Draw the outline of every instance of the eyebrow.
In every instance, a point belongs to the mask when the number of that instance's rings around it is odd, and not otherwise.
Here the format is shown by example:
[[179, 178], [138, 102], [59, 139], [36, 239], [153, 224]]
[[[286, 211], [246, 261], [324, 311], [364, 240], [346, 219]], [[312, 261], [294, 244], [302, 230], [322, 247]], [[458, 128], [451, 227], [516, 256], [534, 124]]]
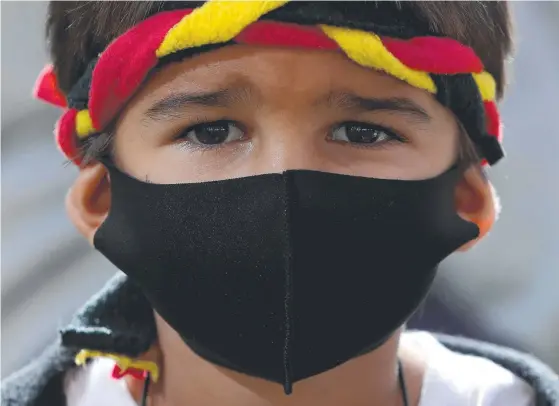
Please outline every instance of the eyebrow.
[[193, 93], [183, 92], [173, 93], [155, 102], [149, 109], [144, 112], [144, 116], [153, 121], [161, 121], [177, 119], [183, 116], [186, 108], [195, 106], [198, 107], [217, 107], [226, 108], [238, 103], [247, 104], [254, 100], [254, 96], [252, 90], [248, 87], [238, 87], [234, 88], [226, 88], [208, 92], [191, 92]]
[[419, 105], [409, 98], [369, 98], [346, 92], [332, 92], [317, 101], [317, 104], [325, 104], [330, 107], [345, 110], [356, 110], [365, 112], [380, 111], [387, 111], [407, 114], [411, 116], [415, 119], [421, 122], [427, 122], [431, 121], [431, 116]]
[[[195, 106], [200, 107], [217, 107], [226, 108], [238, 103], [247, 104], [254, 100], [254, 94], [250, 88], [244, 87], [225, 88], [209, 92], [197, 92], [189, 93], [185, 92], [173, 93], [155, 102], [149, 109], [144, 112], [144, 116], [153, 121], [168, 121], [182, 117], [186, 108]], [[388, 111], [406, 114], [421, 122], [428, 122], [432, 119], [423, 108], [409, 98], [369, 98], [346, 92], [332, 92], [316, 101], [316, 105], [325, 104], [330, 107], [345, 110], [355, 110], [367, 112], [378, 111]]]

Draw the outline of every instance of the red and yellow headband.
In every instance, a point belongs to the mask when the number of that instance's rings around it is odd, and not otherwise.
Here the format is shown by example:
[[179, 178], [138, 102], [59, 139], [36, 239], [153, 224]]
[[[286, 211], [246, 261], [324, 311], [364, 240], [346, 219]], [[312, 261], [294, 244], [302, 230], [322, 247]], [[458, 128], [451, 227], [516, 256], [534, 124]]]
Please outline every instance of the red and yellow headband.
[[57, 144], [65, 156], [77, 164], [81, 164], [80, 142], [103, 131], [137, 90], [151, 71], [165, 58], [179, 52], [204, 46], [234, 43], [243, 44], [304, 48], [339, 51], [360, 65], [385, 72], [416, 87], [438, 96], [442, 91], [441, 81], [436, 77], [469, 76], [476, 89], [485, 128], [466, 129], [485, 160], [492, 164], [504, 156], [500, 144], [502, 136], [500, 119], [496, 105], [496, 84], [472, 49], [450, 38], [425, 36], [403, 39], [380, 36], [371, 32], [325, 25], [303, 25], [273, 21], [258, 21], [262, 16], [284, 5], [288, 1], [226, 1], [210, 0], [200, 8], [161, 12], [143, 21], [112, 42], [95, 62], [85, 79], [87, 83], [87, 96], [85, 102], [74, 103], [59, 91], [52, 67], [47, 67], [40, 76], [36, 88], [37, 97], [66, 109], [55, 129]]

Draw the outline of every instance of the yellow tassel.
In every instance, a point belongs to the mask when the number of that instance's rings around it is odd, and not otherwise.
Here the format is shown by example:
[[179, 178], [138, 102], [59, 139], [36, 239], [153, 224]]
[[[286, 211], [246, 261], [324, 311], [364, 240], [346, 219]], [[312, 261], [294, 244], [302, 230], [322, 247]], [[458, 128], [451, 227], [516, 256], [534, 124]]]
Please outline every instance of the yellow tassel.
[[96, 132], [96, 131], [93, 125], [91, 117], [88, 110], [82, 110], [77, 113], [75, 127], [76, 125], [76, 133], [79, 138], [85, 138], [90, 135]]
[[287, 0], [275, 1], [224, 1], [210, 0], [177, 23], [167, 34], [156, 52], [156, 56], [160, 58], [181, 50], [204, 45], [226, 42], [236, 37], [242, 30], [265, 14], [287, 3]]
[[150, 378], [155, 382], [157, 382], [159, 378], [159, 369], [156, 363], [150, 361], [138, 360], [134, 360], [128, 357], [116, 354], [84, 349], [77, 354], [75, 358], [75, 364], [79, 366], [85, 365], [88, 359], [103, 357], [113, 359], [122, 371], [130, 368], [146, 371], [150, 373]]
[[473, 76], [476, 83], [479, 89], [483, 101], [491, 101], [495, 100], [496, 96], [496, 84], [494, 78], [487, 72], [485, 71], [481, 73], [474, 73]]
[[411, 69], [406, 66], [387, 50], [379, 37], [372, 33], [351, 29], [329, 26], [320, 26], [326, 35], [336, 42], [348, 57], [360, 65], [383, 71], [417, 88], [423, 89], [431, 93], [436, 93], [436, 86], [428, 73]]

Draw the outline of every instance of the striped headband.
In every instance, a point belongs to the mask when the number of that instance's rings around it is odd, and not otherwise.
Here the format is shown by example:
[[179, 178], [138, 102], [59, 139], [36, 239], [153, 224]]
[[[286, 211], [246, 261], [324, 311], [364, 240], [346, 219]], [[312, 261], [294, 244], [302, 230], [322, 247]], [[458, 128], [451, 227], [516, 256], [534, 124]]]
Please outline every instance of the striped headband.
[[56, 126], [55, 133], [58, 147], [67, 158], [80, 166], [82, 158], [80, 147], [84, 140], [103, 132], [155, 67], [175, 56], [232, 44], [243, 44], [328, 50], [342, 52], [359, 65], [385, 72], [415, 87], [431, 93], [444, 105], [453, 111], [469, 135], [485, 163], [493, 164], [503, 157], [501, 123], [496, 104], [496, 85], [492, 76], [485, 70], [482, 62], [472, 49], [450, 38], [435, 36], [417, 36], [409, 38], [396, 38], [358, 29], [324, 24], [303, 24], [263, 19], [269, 13], [284, 6], [289, 1], [253, 1], [247, 2], [210, 0], [197, 8], [161, 12], [141, 22], [113, 41], [88, 67], [85, 73], [66, 97], [59, 89], [52, 66], [45, 67], [34, 90], [38, 98], [66, 109]]

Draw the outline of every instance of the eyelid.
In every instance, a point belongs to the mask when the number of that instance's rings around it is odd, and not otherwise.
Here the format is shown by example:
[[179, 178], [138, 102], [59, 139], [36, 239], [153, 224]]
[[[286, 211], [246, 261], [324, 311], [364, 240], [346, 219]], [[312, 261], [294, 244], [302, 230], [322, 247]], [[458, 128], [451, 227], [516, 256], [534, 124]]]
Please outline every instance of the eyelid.
[[173, 137], [173, 140], [179, 140], [183, 138], [191, 131], [198, 127], [206, 125], [213, 125], [222, 123], [225, 124], [231, 124], [235, 126], [241, 130], [246, 135], [246, 127], [241, 123], [235, 120], [226, 118], [214, 119], [206, 119], [202, 117], [197, 117], [190, 121], [189, 125], [186, 127], [182, 127], [177, 131]]
[[194, 116], [189, 118], [186, 125], [184, 124], [180, 125], [173, 129], [173, 135], [172, 139], [175, 140], [179, 139], [187, 133], [196, 127], [202, 124], [210, 123], [221, 120], [210, 119], [205, 116]]
[[337, 129], [343, 126], [347, 126], [351, 125], [360, 126], [371, 127], [385, 132], [391, 137], [398, 141], [405, 143], [405, 142], [409, 142], [409, 139], [401, 134], [401, 132], [396, 130], [389, 126], [379, 124], [370, 122], [352, 120], [354, 121], [347, 121], [341, 122], [337, 124], [332, 127], [333, 129]]

